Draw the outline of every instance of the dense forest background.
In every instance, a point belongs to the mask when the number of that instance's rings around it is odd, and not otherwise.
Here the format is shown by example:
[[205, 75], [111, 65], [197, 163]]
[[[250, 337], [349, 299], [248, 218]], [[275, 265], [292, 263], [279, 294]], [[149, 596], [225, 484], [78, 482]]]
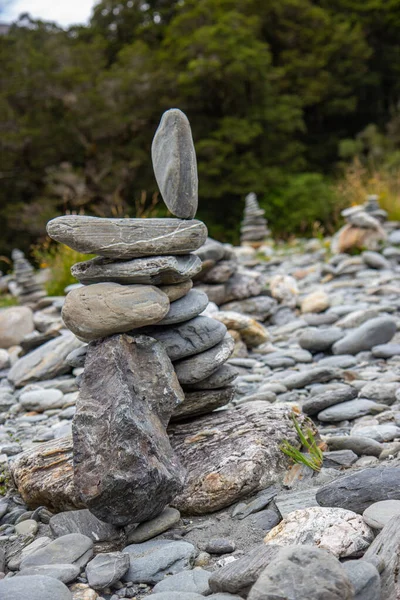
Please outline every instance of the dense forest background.
[[213, 237], [237, 243], [244, 196], [251, 191], [257, 192], [275, 235], [330, 233], [336, 226], [340, 208], [352, 201], [362, 201], [365, 193], [378, 192], [396, 218], [400, 197], [400, 0], [101, 0], [96, 6], [89, 24], [64, 30], [51, 23], [34, 21], [24, 14], [0, 39], [0, 216], [1, 228], [0, 253], [8, 254], [15, 245], [26, 249], [44, 236], [46, 220], [68, 211], [104, 216], [142, 216], [167, 213], [158, 197], [150, 156], [151, 141], [163, 110], [179, 106], [190, 118], [198, 157], [200, 204], [199, 217], [205, 220]]

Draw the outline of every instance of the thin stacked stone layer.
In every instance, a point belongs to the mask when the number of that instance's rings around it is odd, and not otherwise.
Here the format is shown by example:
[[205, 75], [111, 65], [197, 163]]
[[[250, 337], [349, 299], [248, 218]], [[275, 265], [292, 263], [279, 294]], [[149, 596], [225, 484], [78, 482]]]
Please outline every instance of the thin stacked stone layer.
[[19, 300], [20, 304], [35, 308], [38, 301], [46, 295], [46, 294], [42, 286], [37, 280], [32, 266], [26, 258], [23, 252], [15, 248], [12, 252], [13, 267], [16, 284], [16, 288], [15, 292]]
[[251, 193], [246, 196], [245, 201], [244, 217], [241, 226], [241, 243], [262, 242], [267, 238], [270, 232], [267, 227], [267, 221], [265, 217], [265, 211], [261, 209], [258, 203], [256, 194]]
[[[99, 518], [119, 525], [146, 520], [155, 516], [182, 490], [184, 471], [170, 448], [166, 428], [170, 419], [180, 420], [207, 413], [230, 402], [234, 393], [235, 369], [225, 364], [234, 349], [234, 341], [224, 324], [202, 314], [210, 301], [204, 291], [192, 289], [192, 280], [202, 269], [202, 260], [194, 253], [206, 242], [207, 228], [202, 222], [192, 219], [111, 219], [71, 215], [59, 217], [49, 222], [47, 228], [49, 236], [81, 252], [97, 254], [97, 258], [74, 265], [71, 272], [84, 285], [69, 292], [64, 303], [62, 317], [67, 327], [88, 346], [69, 358], [71, 364], [84, 366], [76, 412], [73, 424], [75, 485], [84, 504]], [[154, 170], [165, 202], [175, 214], [193, 218], [197, 208], [197, 173], [193, 143], [187, 119], [178, 109], [164, 114], [152, 148]]]

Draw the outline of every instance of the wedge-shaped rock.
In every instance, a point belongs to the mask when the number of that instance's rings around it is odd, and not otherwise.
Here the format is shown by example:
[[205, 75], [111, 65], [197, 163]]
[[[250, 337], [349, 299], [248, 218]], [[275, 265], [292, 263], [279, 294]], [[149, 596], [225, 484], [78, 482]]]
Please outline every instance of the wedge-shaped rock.
[[234, 386], [212, 390], [185, 392], [185, 400], [175, 411], [172, 417], [172, 420], [180, 420], [209, 413], [227, 404], [233, 399], [235, 391]]
[[376, 560], [383, 560], [384, 564], [384, 568], [381, 574], [381, 598], [387, 600], [397, 600], [400, 596], [400, 581], [399, 577], [400, 565], [400, 515], [393, 517], [384, 527], [368, 549], [364, 557], [367, 560], [375, 561]]
[[184, 113], [178, 109], [171, 109], [164, 113], [152, 143], [152, 157], [154, 172], [162, 197], [169, 210], [179, 218], [193, 218], [196, 214], [198, 203], [198, 183], [196, 155], [189, 121]]
[[159, 514], [181, 489], [184, 472], [170, 445], [165, 429], [171, 415], [184, 398], [170, 361], [160, 342], [148, 337], [119, 335], [92, 343], [89, 347], [73, 425], [75, 485], [82, 499], [92, 513], [101, 520], [120, 526], [148, 520]]
[[153, 255], [187, 254], [197, 249], [205, 242], [207, 235], [207, 227], [200, 221], [196, 220], [162, 219], [158, 218], [150, 219], [113, 219], [73, 215], [66, 215], [51, 220], [47, 225], [47, 233], [51, 238], [68, 246], [80, 252], [97, 254], [108, 258], [127, 259]]
[[212, 348], [194, 356], [178, 361], [174, 364], [179, 383], [187, 385], [196, 383], [208, 377], [218, 369], [230, 356], [234, 348], [235, 343], [230, 334], [226, 334], [223, 340], [218, 344]]
[[193, 391], [196, 390], [212, 390], [222, 388], [229, 385], [235, 380], [239, 373], [237, 369], [231, 365], [227, 364], [224, 364], [216, 371], [213, 374], [197, 383], [193, 384], [194, 385], [185, 386], [185, 390]]
[[201, 269], [201, 260], [194, 254], [179, 256], [162, 256], [146, 257], [123, 261], [114, 261], [110, 259], [97, 257], [88, 261], [77, 263], [72, 268], [70, 273], [83, 284], [89, 284], [103, 282], [114, 282], [122, 284], [142, 284], [165, 285], [180, 283], [195, 276]]
[[80, 339], [87, 342], [118, 333], [123, 333], [135, 328], [153, 324], [158, 322], [168, 313], [170, 304], [167, 296], [156, 287], [144, 285], [122, 285], [115, 283], [99, 283], [72, 290], [67, 296], [62, 311], [62, 316], [66, 325]]

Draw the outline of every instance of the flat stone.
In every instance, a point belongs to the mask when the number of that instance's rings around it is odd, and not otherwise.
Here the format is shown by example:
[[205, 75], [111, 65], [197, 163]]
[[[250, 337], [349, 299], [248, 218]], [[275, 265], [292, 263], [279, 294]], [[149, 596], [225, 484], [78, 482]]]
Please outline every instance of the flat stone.
[[351, 511], [340, 508], [323, 508], [319, 506], [297, 510], [291, 513], [277, 526], [268, 533], [264, 540], [267, 544], [271, 543], [283, 546], [300, 545], [314, 545], [329, 551], [338, 558], [357, 557], [363, 554], [374, 538], [373, 532], [364, 522], [361, 516]]
[[252, 588], [248, 596], [248, 600], [274, 600], [280, 598], [295, 598], [299, 600], [345, 600], [353, 600], [353, 588], [339, 561], [329, 553], [322, 549], [299, 545], [291, 548], [281, 549], [276, 559], [269, 563]]
[[217, 539], [212, 539], [207, 542], [204, 550], [210, 554], [218, 554], [216, 555], [228, 554], [234, 552], [236, 548], [235, 542], [225, 538], [215, 538]]
[[352, 451], [359, 456], [365, 456], [363, 455], [379, 457], [384, 447], [378, 442], [369, 438], [352, 435], [350, 436], [333, 436], [326, 439], [329, 449], [333, 451], [348, 449]]
[[374, 357], [379, 358], [388, 359], [394, 356], [400, 355], [400, 344], [396, 343], [386, 343], [388, 344], [383, 344], [375, 346], [371, 350]]
[[167, 506], [161, 514], [150, 520], [139, 524], [134, 530], [127, 532], [127, 543], [141, 543], [153, 538], [173, 527], [180, 519], [180, 515], [179, 511]]
[[265, 534], [277, 525], [281, 521], [281, 516], [274, 510], [270, 509], [266, 509], [253, 514], [249, 519], [253, 527], [259, 528]]
[[225, 325], [213, 319], [203, 316], [198, 316], [186, 322], [174, 325], [161, 327], [157, 326], [145, 329], [144, 333], [156, 339], [162, 343], [170, 359], [173, 361], [197, 354], [211, 348], [220, 342], [224, 337], [227, 330]]
[[339, 373], [338, 369], [327, 367], [314, 367], [285, 377], [280, 381], [288, 390], [297, 389], [301, 389], [314, 383], [321, 383], [326, 382], [338, 377]]
[[6, 600], [72, 600], [72, 596], [69, 590], [62, 582], [50, 577], [35, 575], [34, 576], [6, 578], [0, 581], [0, 597]]
[[108, 258], [127, 259], [158, 255], [176, 255], [187, 254], [197, 249], [205, 242], [207, 235], [207, 228], [202, 222], [195, 220], [163, 219], [159, 218], [135, 219], [113, 219], [83, 216], [79, 215], [67, 215], [53, 219], [47, 223], [47, 233], [53, 239], [66, 245], [79, 252], [97, 254]]
[[277, 301], [269, 296], [258, 296], [240, 300], [235, 300], [222, 305], [220, 310], [227, 311], [232, 311], [247, 315], [248, 315], [261, 321], [265, 321], [275, 313], [277, 309]]
[[131, 336], [120, 335], [91, 343], [89, 347], [73, 424], [75, 485], [87, 507], [98, 519], [120, 526], [148, 520], [157, 516], [181, 489], [184, 472], [171, 448], [165, 429], [172, 412], [185, 399], [168, 356], [160, 343], [146, 336]]
[[203, 595], [209, 595], [210, 591], [209, 584], [208, 584], [211, 574], [210, 572], [200, 568], [196, 568], [188, 571], [182, 571], [174, 575], [167, 577], [158, 583], [156, 585], [153, 589], [153, 593], [172, 591], [194, 593]]
[[292, 491], [289, 493], [284, 493], [277, 496], [274, 501], [277, 508], [281, 514], [282, 518], [286, 518], [291, 512], [298, 510], [318, 506], [316, 499], [316, 489], [311, 488], [306, 490]]
[[95, 589], [103, 589], [111, 586], [122, 578], [130, 567], [130, 558], [128, 553], [116, 552], [111, 553], [107, 553], [99, 554], [92, 559], [86, 566], [86, 574], [88, 582], [91, 588]]
[[381, 591], [380, 574], [373, 564], [365, 560], [345, 561], [342, 565], [354, 589], [354, 600], [381, 600]]
[[80, 533], [90, 538], [95, 542], [109, 541], [119, 539], [121, 535], [120, 530], [109, 523], [101, 521], [91, 513], [88, 509], [80, 510], [61, 512], [51, 517], [49, 522], [50, 528], [54, 536], [59, 537], [72, 533]]
[[352, 400], [357, 397], [358, 392], [356, 388], [349, 386], [338, 389], [328, 390], [310, 397], [302, 405], [302, 411], [306, 414], [311, 416], [321, 412], [321, 411], [335, 405]]
[[376, 562], [376, 561], [383, 562], [384, 567], [380, 574], [381, 586], [381, 599], [396, 600], [400, 595], [400, 581], [398, 576], [400, 568], [400, 514], [393, 517], [384, 527], [374, 540], [364, 556], [364, 560]]
[[214, 284], [223, 283], [229, 280], [232, 275], [237, 271], [238, 267], [236, 260], [221, 260], [215, 265], [210, 269], [206, 270], [198, 279], [206, 283]]
[[71, 367], [76, 368], [82, 368], [84, 367], [87, 351], [87, 344], [67, 354], [66, 361]]
[[331, 482], [326, 484], [319, 489], [316, 496], [317, 502], [322, 506], [340, 507], [349, 510], [362, 514], [370, 505], [383, 500], [400, 500], [400, 469], [397, 467], [378, 466], [360, 470], [336, 479]]
[[209, 413], [220, 407], [224, 406], [233, 400], [235, 393], [235, 389], [233, 385], [228, 387], [211, 390], [200, 390], [189, 392], [185, 390], [185, 399], [183, 403], [176, 408], [172, 416], [171, 421], [175, 421], [185, 419], [189, 417], [197, 416]]
[[351, 431], [351, 434], [360, 435], [358, 436], [369, 438], [378, 442], [388, 442], [400, 437], [400, 428], [393, 424], [389, 423], [382, 423], [382, 424], [370, 426], [361, 426], [361, 424], [357, 424]]
[[224, 364], [208, 377], [195, 384], [187, 386], [187, 389], [192, 390], [209, 390], [222, 388], [228, 385], [234, 381], [238, 375], [238, 370], [233, 366], [229, 364]]
[[340, 450], [328, 452], [324, 452], [323, 457], [323, 466], [326, 468], [340, 468], [344, 467], [347, 468], [356, 462], [358, 458], [356, 454], [352, 450], [347, 449], [343, 450]]
[[400, 389], [400, 382], [388, 382], [378, 381], [376, 382], [370, 382], [363, 386], [359, 392], [359, 396], [363, 398], [367, 398], [384, 404], [389, 405], [393, 404], [396, 400], [396, 394]]
[[318, 413], [317, 417], [319, 421], [328, 422], [337, 422], [345, 420], [352, 420], [368, 414], [376, 414], [387, 409], [386, 405], [376, 403], [376, 402], [362, 398], [359, 398], [338, 404], [330, 407]]
[[390, 269], [391, 266], [388, 260], [381, 254], [377, 252], [371, 251], [365, 251], [362, 253], [362, 257], [366, 265], [374, 269]]
[[178, 284], [163, 285], [158, 288], [167, 295], [171, 303], [183, 297], [192, 289], [193, 285], [193, 280], [189, 279], [185, 281]]
[[57, 579], [63, 583], [67, 584], [75, 580], [79, 575], [81, 569], [77, 565], [67, 564], [53, 564], [49, 565], [42, 565], [26, 568], [16, 573], [16, 576], [26, 576], [39, 575], [52, 578]]
[[32, 519], [27, 519], [23, 521], [22, 521], [15, 525], [15, 530], [18, 535], [35, 535], [38, 529], [38, 522]]
[[152, 256], [124, 261], [115, 261], [99, 257], [75, 264], [71, 269], [72, 275], [82, 283], [87, 284], [106, 282], [113, 282], [121, 284], [138, 284], [169, 285], [183, 282], [194, 277], [201, 269], [201, 260], [194, 254], [179, 256]]
[[315, 291], [309, 294], [302, 300], [301, 305], [301, 313], [319, 313], [325, 310], [330, 307], [330, 302], [329, 297], [323, 289]]
[[22, 387], [30, 383], [55, 378], [70, 371], [70, 367], [66, 362], [66, 358], [70, 352], [82, 346], [82, 344], [72, 333], [68, 332], [53, 340], [44, 344], [18, 360], [12, 367], [8, 374], [8, 379], [17, 387]]
[[357, 354], [362, 351], [369, 350], [375, 346], [389, 342], [396, 332], [397, 327], [394, 319], [390, 317], [379, 317], [377, 318], [368, 320], [359, 327], [349, 333], [343, 338], [335, 343], [332, 348], [333, 354]]
[[186, 592], [166, 591], [157, 593], [151, 595], [152, 600], [203, 600], [204, 596], [196, 593]]
[[76, 533], [72, 533], [61, 537], [51, 542], [44, 547], [38, 549], [24, 558], [23, 559], [20, 566], [21, 570], [30, 567], [34, 567], [43, 565], [66, 564], [73, 564], [79, 567], [84, 567], [93, 555], [93, 541], [86, 536]]
[[271, 486], [257, 495], [255, 499], [250, 501], [250, 502], [237, 505], [232, 513], [232, 517], [241, 520], [257, 512], [266, 507], [277, 494], [278, 490], [275, 486]]
[[123, 552], [129, 554], [130, 558], [130, 568], [123, 578], [123, 580], [135, 583], [146, 583], [153, 585], [164, 579], [168, 575], [173, 575], [189, 568], [196, 555], [196, 549], [192, 544], [183, 541], [161, 540], [152, 540], [139, 544], [132, 544], [124, 548]]
[[186, 219], [195, 217], [198, 204], [198, 183], [196, 155], [189, 121], [185, 114], [179, 109], [170, 109], [164, 113], [153, 140], [151, 149], [154, 172], [163, 199], [168, 208], [175, 216]]
[[98, 283], [71, 291], [67, 296], [62, 312], [63, 319], [68, 328], [79, 338], [85, 342], [119, 333], [124, 333], [136, 328], [151, 325], [160, 321], [169, 312], [170, 304], [167, 296], [157, 288], [153, 286], [137, 285], [121, 285], [114, 283]]
[[234, 348], [234, 339], [227, 333], [223, 340], [212, 348], [194, 356], [176, 362], [174, 366], [179, 382], [186, 385], [194, 384], [208, 377], [218, 369], [230, 356]]
[[169, 310], [165, 316], [158, 322], [158, 325], [170, 325], [187, 321], [199, 315], [207, 306], [209, 301], [207, 295], [200, 291], [196, 290], [190, 290], [184, 297], [171, 303]]
[[6, 349], [21, 343], [25, 336], [30, 334], [34, 331], [33, 314], [30, 308], [23, 306], [14, 306], [0, 310], [0, 348], [4, 348]]
[[310, 328], [301, 333], [298, 340], [301, 347], [312, 352], [321, 352], [329, 350], [335, 342], [342, 338], [344, 334], [342, 330], [336, 327], [322, 329], [316, 328]]
[[400, 500], [386, 500], [384, 501], [376, 502], [364, 510], [363, 517], [367, 524], [374, 529], [382, 529], [390, 520], [394, 516], [400, 515]]
[[339, 355], [335, 356], [329, 356], [322, 359], [318, 361], [318, 365], [321, 366], [337, 367], [338, 368], [347, 369], [353, 367], [357, 364], [357, 360], [354, 356], [350, 355]]
[[19, 401], [23, 408], [28, 411], [32, 410], [38, 412], [42, 412], [53, 409], [62, 408], [65, 402], [63, 393], [59, 390], [49, 388], [51, 389], [39, 389], [23, 392], [20, 396]]

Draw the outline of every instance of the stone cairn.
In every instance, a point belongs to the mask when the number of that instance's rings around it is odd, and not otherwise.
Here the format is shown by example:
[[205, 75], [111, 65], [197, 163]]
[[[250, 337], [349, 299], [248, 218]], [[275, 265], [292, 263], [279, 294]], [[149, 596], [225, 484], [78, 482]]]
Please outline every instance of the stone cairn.
[[111, 219], [72, 215], [59, 217], [47, 223], [49, 237], [81, 252], [98, 254], [97, 258], [74, 265], [71, 272], [84, 286], [68, 292], [62, 314], [66, 326], [81, 340], [89, 344], [69, 354], [68, 362], [75, 367], [85, 367], [79, 382], [80, 388], [73, 428], [74, 482], [81, 501], [101, 520], [121, 526], [151, 519], [163, 510], [183, 488], [185, 473], [170, 445], [166, 429], [170, 419], [179, 420], [209, 412], [228, 403], [233, 398], [236, 370], [225, 363], [233, 350], [234, 342], [223, 323], [201, 314], [210, 302], [204, 292], [192, 289], [192, 279], [201, 269], [201, 259], [193, 253], [206, 241], [207, 227], [194, 218], [198, 202], [197, 164], [189, 121], [179, 109], [171, 109], [163, 115], [152, 145], [152, 161], [157, 182], [166, 205], [177, 218], [159, 219]]
[[385, 241], [387, 234], [381, 225], [387, 220], [387, 212], [379, 208], [378, 196], [374, 195], [370, 195], [364, 204], [352, 206], [343, 210], [341, 214], [346, 223], [335, 235], [332, 239], [331, 248], [334, 253], [344, 253], [354, 249], [359, 249], [376, 250], [381, 242]]
[[12, 290], [14, 295], [18, 298], [19, 303], [34, 309], [41, 298], [47, 295], [46, 294], [42, 286], [37, 280], [32, 266], [26, 258], [23, 252], [15, 248], [12, 252], [12, 257], [15, 281], [15, 288]]
[[241, 243], [253, 245], [253, 244], [260, 245], [267, 237], [270, 233], [267, 227], [267, 221], [265, 218], [265, 211], [261, 209], [257, 200], [257, 197], [255, 193], [251, 193], [246, 196], [245, 201], [244, 217], [241, 226]]

